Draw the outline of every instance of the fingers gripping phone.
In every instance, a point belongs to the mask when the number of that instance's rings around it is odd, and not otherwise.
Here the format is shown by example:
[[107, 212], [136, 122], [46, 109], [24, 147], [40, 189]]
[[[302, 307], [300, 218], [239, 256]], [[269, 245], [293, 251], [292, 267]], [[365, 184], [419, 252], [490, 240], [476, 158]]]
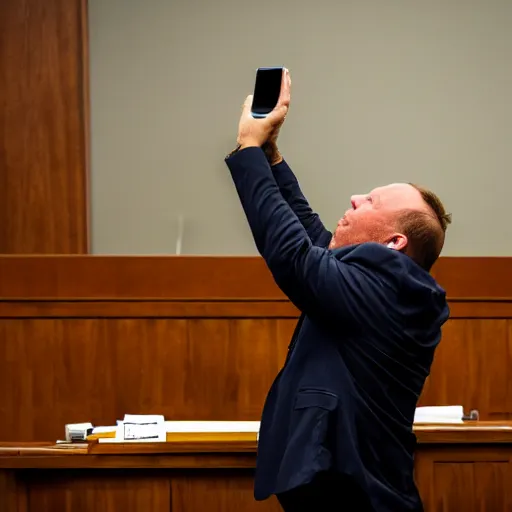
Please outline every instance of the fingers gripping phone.
[[264, 118], [274, 109], [278, 102], [281, 90], [282, 79], [284, 67], [265, 67], [257, 69], [256, 77], [251, 113], [254, 118]]

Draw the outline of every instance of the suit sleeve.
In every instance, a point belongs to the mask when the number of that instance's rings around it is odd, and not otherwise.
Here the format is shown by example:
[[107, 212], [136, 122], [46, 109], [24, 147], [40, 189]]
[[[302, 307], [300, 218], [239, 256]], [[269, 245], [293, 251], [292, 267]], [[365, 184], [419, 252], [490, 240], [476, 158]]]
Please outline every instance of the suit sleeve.
[[226, 160], [250, 227], [258, 250], [263, 257], [277, 284], [298, 309], [315, 319], [328, 322], [345, 320], [352, 323], [366, 321], [373, 307], [367, 296], [378, 296], [370, 292], [379, 286], [363, 266], [347, 264], [337, 259], [329, 250], [313, 245], [306, 230], [281, 194], [265, 156], [261, 148], [246, 148]]
[[305, 229], [313, 244], [322, 247], [327, 247], [333, 234], [326, 229], [318, 215], [311, 208], [301, 190], [297, 178], [285, 160], [272, 167], [272, 171], [280, 191], [282, 195]]

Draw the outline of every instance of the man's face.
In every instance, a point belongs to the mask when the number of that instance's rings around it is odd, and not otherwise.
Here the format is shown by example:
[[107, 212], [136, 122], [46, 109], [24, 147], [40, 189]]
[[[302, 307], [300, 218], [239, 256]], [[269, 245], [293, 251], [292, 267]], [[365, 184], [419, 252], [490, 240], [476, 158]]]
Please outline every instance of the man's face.
[[428, 212], [428, 207], [424, 202], [419, 191], [409, 184], [398, 183], [376, 188], [365, 195], [355, 195], [351, 197], [352, 208], [348, 209], [338, 223], [331, 240], [329, 248], [333, 249], [343, 246], [368, 242], [374, 242], [386, 244], [392, 240], [397, 233], [397, 222], [399, 213], [405, 209], [419, 210]]

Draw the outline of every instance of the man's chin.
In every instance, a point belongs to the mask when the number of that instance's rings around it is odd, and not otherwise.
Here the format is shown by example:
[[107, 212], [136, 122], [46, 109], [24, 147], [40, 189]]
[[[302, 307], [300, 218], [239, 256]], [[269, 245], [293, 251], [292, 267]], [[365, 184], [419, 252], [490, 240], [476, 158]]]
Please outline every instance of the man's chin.
[[329, 244], [328, 249], [332, 250], [335, 249], [339, 248], [345, 245], [347, 245], [344, 240], [333, 236]]

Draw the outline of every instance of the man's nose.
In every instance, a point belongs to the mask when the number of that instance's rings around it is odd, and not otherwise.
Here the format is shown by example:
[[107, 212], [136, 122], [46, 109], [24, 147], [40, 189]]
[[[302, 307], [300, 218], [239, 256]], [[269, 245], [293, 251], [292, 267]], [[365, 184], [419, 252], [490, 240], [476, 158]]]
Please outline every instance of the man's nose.
[[351, 200], [352, 208], [354, 209], [358, 208], [362, 201], [363, 196], [361, 195], [353, 195], [352, 197], [351, 195]]

